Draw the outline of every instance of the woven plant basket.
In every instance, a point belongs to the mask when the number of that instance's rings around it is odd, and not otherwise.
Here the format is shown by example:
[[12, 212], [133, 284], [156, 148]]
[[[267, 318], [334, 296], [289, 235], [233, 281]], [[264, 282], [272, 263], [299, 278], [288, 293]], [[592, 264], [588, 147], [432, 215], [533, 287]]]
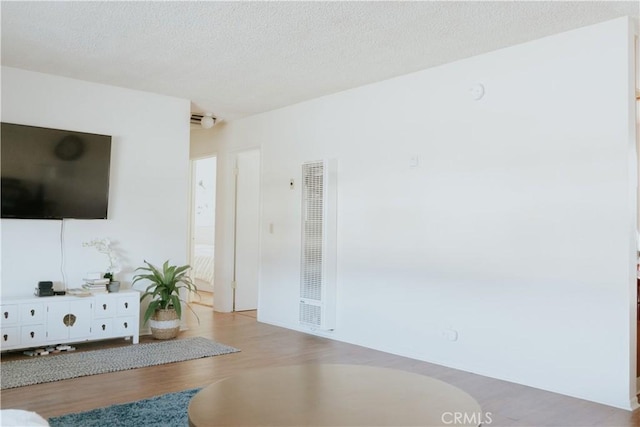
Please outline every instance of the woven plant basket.
[[154, 315], [150, 318], [149, 323], [153, 338], [163, 340], [175, 338], [178, 334], [180, 329], [180, 320], [177, 315], [176, 311], [172, 308], [168, 309], [159, 309], [155, 311]]

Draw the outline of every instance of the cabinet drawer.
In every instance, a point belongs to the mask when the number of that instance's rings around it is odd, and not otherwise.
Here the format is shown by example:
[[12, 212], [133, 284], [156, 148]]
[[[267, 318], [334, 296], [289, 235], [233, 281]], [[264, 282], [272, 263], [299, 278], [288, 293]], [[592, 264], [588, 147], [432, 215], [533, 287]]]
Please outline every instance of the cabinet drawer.
[[12, 347], [20, 344], [19, 327], [3, 327], [1, 331], [0, 342], [0, 348], [4, 349]]
[[42, 345], [42, 343], [46, 341], [45, 328], [43, 324], [37, 325], [27, 325], [21, 327], [21, 335], [20, 344], [23, 346], [29, 346], [27, 347]]
[[3, 325], [10, 325], [18, 323], [18, 305], [11, 304], [1, 305], [1, 309], [0, 324]]
[[21, 324], [39, 324], [43, 322], [44, 318], [44, 305], [41, 303], [34, 303], [32, 304], [21, 304], [19, 309], [20, 311], [20, 320]]
[[97, 318], [113, 317], [116, 312], [116, 306], [118, 303], [117, 299], [109, 296], [110, 295], [99, 295], [95, 297], [94, 310], [94, 317]]
[[115, 332], [116, 336], [121, 336], [132, 335], [136, 333], [136, 327], [138, 320], [138, 318], [134, 316], [124, 317], [114, 319], [115, 325]]
[[114, 336], [113, 319], [109, 318], [105, 318], [103, 319], [95, 319], [93, 323], [92, 336], [97, 339], [106, 338]]
[[139, 308], [139, 297], [138, 293], [133, 295], [121, 296], [118, 299], [117, 312], [117, 316], [129, 316], [138, 315]]

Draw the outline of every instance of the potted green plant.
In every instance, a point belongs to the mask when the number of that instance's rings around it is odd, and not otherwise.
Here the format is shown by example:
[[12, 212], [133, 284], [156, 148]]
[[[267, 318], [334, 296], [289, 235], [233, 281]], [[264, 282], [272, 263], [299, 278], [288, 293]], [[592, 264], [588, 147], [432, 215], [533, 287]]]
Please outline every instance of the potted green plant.
[[188, 292], [197, 292], [197, 288], [188, 275], [189, 265], [178, 266], [170, 265], [168, 260], [164, 262], [161, 270], [145, 260], [144, 262], [147, 266], [140, 267], [135, 270], [144, 272], [135, 275], [132, 285], [141, 280], [147, 280], [151, 282], [141, 296], [141, 302], [147, 298], [151, 300], [144, 314], [144, 323], [149, 323], [153, 337], [157, 339], [169, 339], [174, 338], [179, 334], [180, 321], [182, 313], [182, 302], [186, 302], [181, 299], [180, 290], [184, 289]]

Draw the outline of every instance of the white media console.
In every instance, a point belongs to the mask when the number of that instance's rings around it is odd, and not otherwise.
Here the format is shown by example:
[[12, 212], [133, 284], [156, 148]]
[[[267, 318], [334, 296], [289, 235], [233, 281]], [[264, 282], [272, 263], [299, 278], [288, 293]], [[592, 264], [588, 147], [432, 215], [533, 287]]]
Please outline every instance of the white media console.
[[0, 305], [0, 350], [5, 351], [114, 338], [131, 338], [134, 344], [139, 343], [140, 293], [134, 290], [124, 290], [116, 293], [97, 294], [83, 297], [75, 296], [58, 296], [3, 299]]

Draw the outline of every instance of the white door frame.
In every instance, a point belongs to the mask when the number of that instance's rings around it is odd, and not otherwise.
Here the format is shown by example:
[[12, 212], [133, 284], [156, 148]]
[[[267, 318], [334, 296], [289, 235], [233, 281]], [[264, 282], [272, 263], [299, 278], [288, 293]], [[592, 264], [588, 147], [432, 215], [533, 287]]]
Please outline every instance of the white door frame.
[[[232, 281], [233, 285], [232, 298], [232, 311], [238, 311], [256, 309], [258, 308], [259, 276], [260, 233], [261, 203], [261, 194], [260, 190], [261, 178], [261, 151], [258, 147], [235, 152], [234, 188], [233, 251]], [[255, 235], [248, 244], [256, 248], [257, 253], [255, 260], [249, 261], [242, 257], [239, 257], [239, 246], [242, 247], [243, 243], [238, 241], [238, 236], [239, 208], [238, 204], [239, 186], [239, 173], [243, 173], [239, 168], [239, 157], [243, 154], [256, 152], [258, 157], [258, 163], [257, 188], [255, 188], [257, 200], [252, 200], [256, 203], [255, 217], [249, 219], [255, 221]], [[247, 277], [252, 287], [249, 291], [249, 298], [256, 298], [252, 302], [244, 301], [238, 308], [238, 288], [239, 271], [255, 273], [255, 277]], [[255, 262], [255, 265], [239, 265], [239, 262]], [[243, 282], [239, 286], [246, 286], [247, 282]]]

